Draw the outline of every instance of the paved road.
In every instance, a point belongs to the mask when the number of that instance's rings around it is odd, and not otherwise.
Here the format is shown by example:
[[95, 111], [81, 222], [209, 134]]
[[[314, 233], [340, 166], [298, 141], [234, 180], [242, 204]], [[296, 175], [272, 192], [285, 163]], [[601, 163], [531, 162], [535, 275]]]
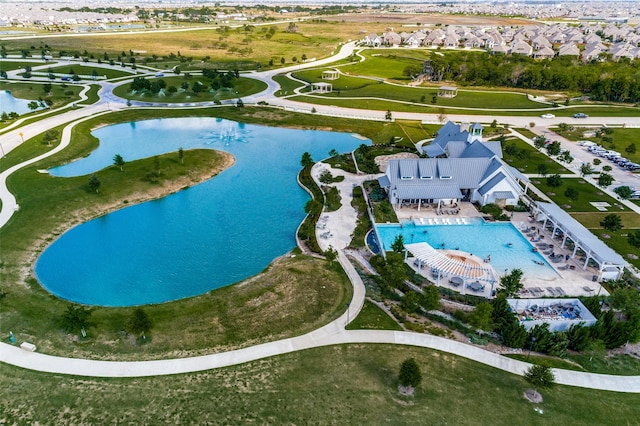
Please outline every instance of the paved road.
[[[86, 376], [113, 377], [133, 377], [163, 375], [199, 371], [233, 365], [299, 350], [329, 345], [352, 343], [378, 343], [410, 345], [436, 349], [471, 359], [516, 374], [523, 374], [530, 364], [504, 357], [477, 347], [438, 337], [418, 333], [387, 331], [347, 331], [343, 328], [362, 308], [365, 296], [364, 284], [343, 252], [339, 251], [338, 260], [345, 270], [354, 286], [354, 295], [346, 312], [337, 319], [322, 327], [305, 335], [228, 352], [191, 358], [133, 362], [98, 361], [59, 357], [26, 351], [8, 344], [0, 343], [0, 361], [24, 368], [45, 372]], [[273, 75], [297, 69], [329, 63], [348, 56], [353, 52], [354, 44], [348, 43], [333, 57], [307, 64], [301, 64], [285, 69], [273, 70], [252, 74], [268, 84], [267, 91], [243, 99], [254, 103], [262, 100], [291, 109], [307, 111], [314, 107], [320, 113], [367, 119], [384, 120], [384, 112], [315, 105], [312, 106], [272, 96], [278, 88], [272, 79]], [[75, 120], [80, 120], [124, 106], [123, 100], [112, 95], [109, 83], [102, 83], [101, 98], [99, 102], [91, 106], [73, 110], [27, 125], [10, 130], [0, 136], [0, 142], [7, 153], [21, 144], [20, 132], [29, 137], [57, 125]], [[610, 376], [564, 370], [554, 370], [557, 383], [595, 389], [640, 393], [640, 376]], [[15, 199], [6, 188], [6, 179], [10, 173], [42, 157], [38, 157], [8, 170], [0, 175], [0, 196], [2, 203], [0, 214], [0, 227], [7, 223], [16, 208]], [[451, 120], [490, 122], [495, 119], [513, 126], [528, 126], [530, 117], [507, 117], [452, 115]], [[438, 122], [436, 114], [394, 113], [394, 117], [399, 118]], [[632, 124], [640, 126], [640, 118], [606, 118], [606, 124]], [[70, 139], [71, 124], [64, 129], [60, 146], [44, 155], [51, 155], [67, 146]], [[345, 216], [335, 219], [345, 227], [350, 227], [354, 216], [344, 209]], [[341, 248], [344, 242], [342, 237], [335, 243]], [[345, 186], [343, 194], [350, 191]], [[571, 119], [562, 119], [571, 124]]]

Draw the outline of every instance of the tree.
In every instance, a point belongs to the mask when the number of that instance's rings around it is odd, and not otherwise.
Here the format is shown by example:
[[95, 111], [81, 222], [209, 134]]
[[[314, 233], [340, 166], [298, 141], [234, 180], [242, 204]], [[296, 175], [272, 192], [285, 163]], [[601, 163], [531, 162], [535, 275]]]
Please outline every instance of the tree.
[[400, 303], [400, 307], [409, 313], [414, 313], [418, 310], [419, 306], [419, 296], [416, 292], [411, 290], [406, 292], [402, 298]]
[[555, 174], [546, 178], [546, 182], [549, 187], [554, 188], [560, 187], [562, 184], [562, 179], [559, 174]]
[[322, 172], [319, 178], [319, 181], [322, 183], [327, 185], [333, 182], [333, 176], [329, 170], [326, 170]]
[[236, 103], [236, 107], [239, 108], [243, 108], [244, 106], [244, 101], [243, 103], [242, 99], [238, 99]]
[[542, 149], [546, 144], [546, 138], [542, 136], [537, 136], [533, 139], [534, 147], [538, 149]]
[[133, 312], [127, 323], [127, 330], [132, 333], [138, 335], [144, 339], [146, 339], [146, 333], [150, 330], [152, 326], [152, 322], [151, 320], [143, 309], [138, 307]]
[[447, 117], [446, 110], [443, 108], [442, 107], [439, 111], [438, 117], [437, 118], [440, 123], [444, 123], [446, 121]]
[[549, 170], [547, 165], [543, 163], [539, 163], [537, 167], [537, 173], [542, 176], [546, 176], [547, 175]]
[[47, 146], [51, 146], [51, 143], [55, 141], [56, 140], [58, 136], [58, 132], [55, 130], [49, 130], [44, 133], [42, 140], [42, 142], [47, 144]]
[[633, 246], [633, 247], [640, 248], [640, 230], [636, 230], [635, 232], [629, 232], [628, 235], [628, 240], [629, 244]]
[[178, 151], [178, 156], [181, 163], [182, 164], [184, 164], [184, 150], [181, 146]]
[[631, 196], [633, 192], [631, 188], [630, 187], [625, 185], [626, 186], [620, 186], [614, 189], [614, 191], [619, 197], [623, 199], [627, 199]]
[[30, 110], [34, 111], [39, 108], [39, 103], [36, 101], [30, 101], [27, 105]]
[[598, 185], [604, 188], [608, 187], [612, 184], [614, 180], [613, 176], [607, 173], [601, 173], [598, 178]]
[[606, 165], [602, 167], [602, 170], [606, 172], [610, 172], [612, 169], [613, 168], [609, 165]]
[[625, 152], [632, 154], [636, 152], [636, 147], [635, 143], [632, 143], [625, 148]]
[[609, 214], [599, 223], [606, 231], [614, 232], [618, 231], [623, 228], [622, 222], [620, 216], [616, 214]]
[[561, 147], [560, 142], [554, 140], [551, 144], [547, 145], [546, 149], [549, 156], [552, 156], [559, 155], [561, 151]]
[[335, 249], [330, 245], [327, 249], [324, 254], [330, 265], [337, 259], [338, 255], [338, 253], [336, 249]]
[[414, 388], [418, 386], [422, 381], [422, 377], [418, 363], [412, 358], [408, 358], [401, 363], [398, 379], [401, 385], [405, 387], [409, 387]]
[[629, 287], [624, 288], [616, 288], [610, 296], [609, 299], [611, 306], [622, 311], [626, 315], [631, 315], [640, 309], [640, 293], [635, 288]]
[[121, 171], [123, 171], [123, 167], [125, 163], [125, 161], [121, 155], [116, 153], [113, 159], [113, 164], [118, 167], [119, 167]]
[[385, 120], [390, 121], [392, 120], [392, 114], [390, 110], [387, 110], [385, 114]]
[[329, 156], [332, 157], [338, 156], [339, 154], [337, 150], [335, 149], [331, 149], [329, 152]]
[[521, 269], [515, 268], [507, 275], [501, 277], [500, 281], [501, 287], [498, 291], [498, 293], [504, 293], [508, 297], [513, 297], [522, 289], [523, 285], [521, 280], [523, 273]]
[[422, 294], [420, 300], [420, 304], [426, 312], [439, 309], [441, 306], [440, 298], [440, 294], [436, 286], [430, 285], [423, 288]]
[[404, 237], [401, 235], [397, 235], [394, 240], [391, 246], [392, 251], [393, 251], [397, 253], [401, 253], [405, 250], [404, 243]]
[[89, 179], [89, 189], [98, 193], [99, 187], [101, 186], [101, 182], [100, 181], [96, 175], [92, 175]]
[[83, 337], [87, 337], [86, 329], [94, 324], [89, 321], [89, 319], [94, 309], [71, 304], [68, 304], [66, 312], [62, 316], [62, 328], [69, 333], [79, 331]]
[[591, 163], [587, 162], [588, 163], [583, 163], [580, 168], [580, 173], [583, 177], [594, 173], [593, 167], [592, 167]]
[[493, 306], [488, 302], [484, 301], [477, 304], [473, 311], [468, 315], [468, 322], [473, 326], [479, 329], [490, 331], [493, 325], [492, 322], [492, 318]]
[[561, 154], [558, 157], [559, 160], [567, 163], [568, 164], [572, 163], [574, 159], [571, 155], [569, 151], [566, 151]]
[[555, 383], [555, 377], [550, 367], [545, 366], [541, 365], [534, 365], [525, 372], [524, 376], [525, 380], [531, 384], [536, 390], [539, 388], [547, 388], [552, 387]]
[[501, 335], [503, 344], [509, 347], [514, 348], [523, 348], [527, 340], [528, 334], [525, 328], [516, 321], [513, 321], [505, 326], [501, 331]]
[[302, 155], [300, 165], [304, 168], [311, 168], [315, 162], [312, 158], [310, 153], [305, 151]]
[[576, 189], [572, 187], [570, 187], [565, 190], [564, 195], [568, 198], [572, 200], [576, 200], [577, 199], [579, 195], [579, 191]]

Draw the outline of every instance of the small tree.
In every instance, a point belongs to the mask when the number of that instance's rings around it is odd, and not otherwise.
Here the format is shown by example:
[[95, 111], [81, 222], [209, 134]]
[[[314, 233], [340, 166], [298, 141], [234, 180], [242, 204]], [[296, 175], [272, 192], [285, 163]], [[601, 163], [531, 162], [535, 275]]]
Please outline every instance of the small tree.
[[640, 230], [636, 230], [636, 231], [628, 233], [628, 240], [629, 244], [633, 246], [633, 247], [640, 248]]
[[405, 250], [404, 243], [404, 237], [401, 235], [397, 235], [394, 240], [391, 246], [392, 251], [393, 251], [397, 253], [401, 253]]
[[330, 245], [327, 249], [324, 254], [330, 265], [337, 259], [338, 255], [338, 253], [336, 249], [335, 249]]
[[625, 152], [632, 154], [636, 152], [636, 147], [635, 143], [632, 143], [625, 148]]
[[539, 175], [546, 177], [547, 173], [548, 175], [549, 170], [547, 165], [543, 163], [539, 163], [537, 167], [537, 171]]
[[71, 333], [72, 332], [79, 331], [83, 337], [87, 337], [86, 329], [94, 324], [89, 321], [89, 319], [94, 309], [70, 304], [68, 304], [65, 312], [62, 317], [62, 326], [64, 330]]
[[184, 150], [181, 146], [178, 151], [178, 157], [182, 165], [183, 163], [184, 165]]
[[420, 299], [420, 304], [427, 312], [432, 310], [436, 310], [441, 307], [440, 294], [436, 286], [430, 285], [423, 288], [422, 295]]
[[580, 168], [580, 173], [583, 177], [594, 173], [593, 167], [592, 167], [591, 163], [587, 162], [588, 163], [583, 163]]
[[124, 159], [123, 158], [120, 154], [115, 154], [114, 159], [113, 157], [113, 162], [115, 166], [119, 167], [121, 171], [123, 171], [123, 167], [125, 163]]
[[625, 199], [626, 199], [630, 198], [633, 192], [631, 188], [628, 186], [620, 186], [616, 188], [615, 187], [614, 191], [620, 198]]
[[414, 291], [407, 291], [400, 301], [400, 307], [409, 313], [414, 313], [418, 310], [419, 306], [419, 295]]
[[319, 181], [322, 183], [327, 185], [333, 182], [333, 176], [329, 170], [326, 170], [322, 172], [319, 178]]
[[414, 388], [418, 386], [422, 381], [422, 377], [419, 366], [414, 358], [409, 358], [401, 363], [398, 379], [401, 385], [408, 388]]
[[521, 269], [515, 268], [507, 275], [501, 277], [500, 281], [501, 287], [498, 291], [498, 293], [504, 293], [508, 297], [512, 297], [518, 293], [522, 289], [523, 285], [521, 280], [523, 273]]
[[572, 200], [576, 200], [577, 199], [579, 195], [579, 191], [576, 189], [572, 187], [570, 187], [565, 190], [564, 195], [568, 198]]
[[484, 301], [477, 304], [473, 311], [468, 315], [468, 323], [479, 329], [490, 331], [492, 328], [492, 318], [493, 306], [488, 302]]
[[609, 214], [600, 222], [600, 226], [602, 226], [606, 231], [614, 232], [618, 231], [623, 228], [622, 222], [620, 216], [616, 214]]
[[551, 144], [547, 145], [546, 149], [549, 156], [552, 156], [559, 155], [561, 150], [561, 146], [560, 142], [554, 140]]
[[601, 164], [601, 160], [599, 158], [595, 158], [593, 161], [593, 164], [596, 165], [596, 166]]
[[51, 143], [57, 139], [58, 137], [58, 132], [55, 130], [49, 130], [44, 133], [42, 140], [43, 142], [47, 144], [47, 146], [51, 146]]
[[550, 367], [545, 366], [541, 365], [534, 365], [525, 372], [524, 377], [536, 390], [539, 388], [547, 388], [552, 387], [555, 383], [555, 377]]
[[101, 187], [101, 183], [100, 181], [96, 175], [92, 175], [90, 176], [88, 186], [89, 184], [89, 189], [98, 193], [99, 189], [100, 185]]
[[549, 187], [556, 188], [561, 186], [562, 184], [562, 179], [559, 174], [555, 174], [546, 178], [546, 182]]
[[613, 176], [607, 173], [601, 173], [598, 178], [598, 185], [604, 188], [608, 187], [612, 184], [614, 180]]
[[310, 153], [305, 151], [302, 155], [300, 165], [304, 168], [311, 168], [315, 162], [313, 160]]
[[335, 149], [331, 149], [329, 152], [329, 156], [332, 157], [338, 156], [339, 154], [339, 152]]
[[142, 308], [137, 308], [133, 311], [132, 316], [128, 319], [127, 327], [128, 331], [134, 334], [138, 335], [144, 339], [146, 339], [146, 333], [150, 330], [152, 326], [152, 322], [146, 313]]
[[392, 120], [392, 114], [390, 110], [387, 110], [385, 114], [385, 120], [390, 121]]

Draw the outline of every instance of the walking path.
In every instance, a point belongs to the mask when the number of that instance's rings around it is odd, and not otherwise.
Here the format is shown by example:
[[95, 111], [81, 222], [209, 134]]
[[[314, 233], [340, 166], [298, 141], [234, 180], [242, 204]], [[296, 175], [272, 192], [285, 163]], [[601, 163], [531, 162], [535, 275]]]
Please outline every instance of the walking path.
[[[356, 214], [350, 204], [353, 186], [376, 176], [356, 176], [332, 169], [332, 173], [345, 175], [345, 180], [337, 185], [342, 195], [342, 207], [328, 218], [329, 226], [335, 226], [336, 234], [320, 244], [332, 245], [338, 249], [338, 259], [353, 285], [353, 297], [345, 313], [325, 326], [304, 335], [228, 352], [190, 358], [131, 362], [103, 361], [60, 357], [27, 351], [5, 343], [0, 343], [0, 361], [23, 368], [44, 372], [84, 376], [109, 377], [142, 377], [193, 372], [234, 365], [300, 350], [330, 345], [356, 343], [375, 343], [408, 345], [434, 349], [458, 355], [520, 376], [529, 368], [530, 364], [505, 357], [478, 347], [435, 336], [410, 332], [362, 330], [347, 331], [343, 327], [353, 319], [362, 308], [365, 298], [364, 284], [342, 250], [348, 243], [355, 224]], [[64, 128], [60, 145], [45, 154], [15, 166], [0, 174], [0, 199], [2, 203], [0, 214], [0, 227], [6, 224], [18, 207], [14, 196], [7, 190], [6, 179], [11, 173], [25, 166], [62, 150], [69, 144], [72, 125], [78, 122], [111, 110], [110, 101], [114, 108], [124, 107], [122, 100], [106, 93], [110, 83], [105, 83], [100, 92], [100, 101], [96, 104], [51, 117], [5, 133], [0, 138], [7, 153], [20, 144], [18, 129], [28, 135], [36, 134], [65, 122], [76, 120]], [[594, 389], [640, 393], [640, 376], [614, 376], [554, 369], [557, 383]], [[268, 83], [269, 90], [244, 99], [257, 102], [263, 100], [289, 108], [311, 110], [308, 104], [276, 98], [272, 95], [278, 87], [271, 77], [282, 72], [325, 64], [349, 56], [353, 51], [354, 43], [347, 43], [335, 56], [323, 60], [282, 69], [252, 74], [257, 78]], [[385, 112], [314, 105], [318, 112], [333, 115], [383, 120]], [[449, 119], [464, 121], [472, 120], [489, 122], [495, 119], [517, 125], [529, 124], [530, 117], [462, 116], [455, 115]], [[393, 113], [399, 118], [437, 121], [436, 114]], [[611, 118], [606, 121], [630, 122], [629, 118]], [[318, 176], [319, 168], [315, 168], [314, 179]]]

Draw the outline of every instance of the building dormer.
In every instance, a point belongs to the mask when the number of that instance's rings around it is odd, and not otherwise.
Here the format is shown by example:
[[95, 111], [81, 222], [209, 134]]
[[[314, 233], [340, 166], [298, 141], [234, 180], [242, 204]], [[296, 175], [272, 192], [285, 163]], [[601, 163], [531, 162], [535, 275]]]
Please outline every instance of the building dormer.
[[482, 133], [483, 129], [482, 125], [477, 122], [470, 126], [468, 134], [467, 142], [471, 143], [477, 140], [480, 141], [482, 140]]

